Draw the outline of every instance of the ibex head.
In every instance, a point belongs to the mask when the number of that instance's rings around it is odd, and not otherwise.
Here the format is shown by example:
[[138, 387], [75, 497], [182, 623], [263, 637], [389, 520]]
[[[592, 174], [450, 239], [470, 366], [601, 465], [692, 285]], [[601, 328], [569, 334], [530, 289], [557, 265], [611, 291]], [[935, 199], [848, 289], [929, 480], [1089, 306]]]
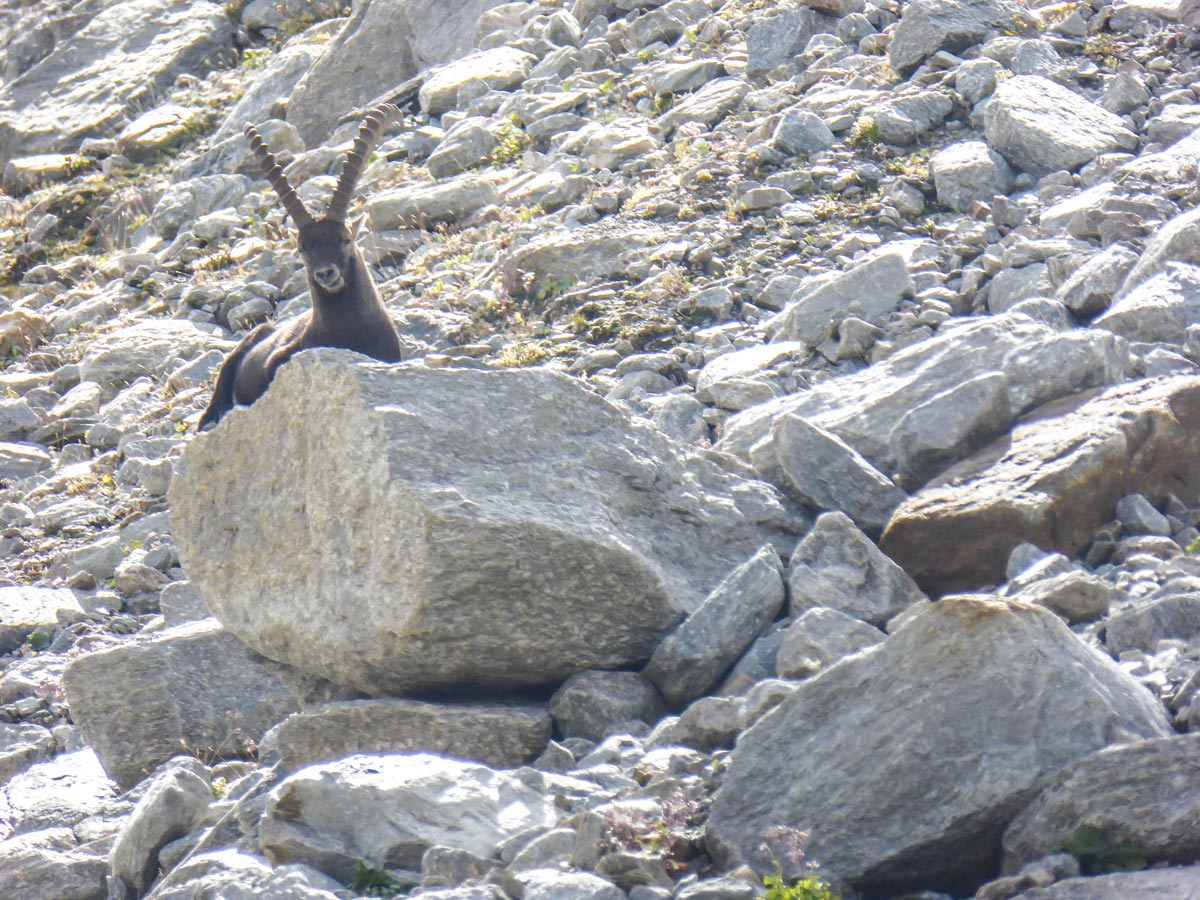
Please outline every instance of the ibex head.
[[368, 112], [361, 123], [358, 135], [345, 158], [342, 171], [324, 218], [314, 219], [309, 213], [255, 127], [248, 124], [245, 128], [245, 135], [262, 169], [297, 228], [299, 249], [310, 278], [320, 289], [332, 294], [341, 293], [353, 284], [358, 258], [355, 242], [359, 221], [347, 225], [346, 216], [355, 187], [364, 167], [372, 145], [378, 140], [386, 124], [400, 110], [392, 104], [382, 104]]

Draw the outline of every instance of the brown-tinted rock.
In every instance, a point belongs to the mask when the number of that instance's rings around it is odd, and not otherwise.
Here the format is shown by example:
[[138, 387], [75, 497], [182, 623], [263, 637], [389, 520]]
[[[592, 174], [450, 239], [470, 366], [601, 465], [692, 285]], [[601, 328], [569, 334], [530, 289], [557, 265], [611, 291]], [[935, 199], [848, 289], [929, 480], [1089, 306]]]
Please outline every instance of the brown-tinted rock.
[[1018, 544], [1026, 542], [1073, 557], [1087, 546], [1097, 528], [1112, 517], [1117, 500], [1130, 493], [1141, 493], [1156, 503], [1168, 492], [1195, 498], [1200, 481], [1200, 468], [1195, 463], [1200, 445], [1200, 378], [1179, 378], [1166, 381], [1140, 381], [1048, 404], [1017, 425], [1010, 435], [955, 466], [899, 507], [882, 536], [881, 549], [910, 573], [926, 591], [938, 594], [1003, 582], [1007, 557]]

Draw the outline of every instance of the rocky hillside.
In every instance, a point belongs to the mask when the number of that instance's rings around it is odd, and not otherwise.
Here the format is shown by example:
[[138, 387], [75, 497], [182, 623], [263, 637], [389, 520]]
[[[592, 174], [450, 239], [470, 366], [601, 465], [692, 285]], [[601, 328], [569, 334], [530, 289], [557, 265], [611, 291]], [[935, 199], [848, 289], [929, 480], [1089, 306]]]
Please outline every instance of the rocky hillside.
[[[92, 0], [0, 3], [0, 885], [0, 900], [329, 900], [362, 896], [476, 900], [1180, 900], [1200, 897], [1200, 44], [1195, 4], [1165, 0], [536, 0], [360, 0]], [[366, 218], [360, 245], [406, 348], [398, 367], [328, 348], [296, 356], [258, 403], [194, 434], [223, 355], [260, 322], [300, 315], [311, 302], [291, 227], [241, 132], [255, 123], [310, 209], [324, 208], [364, 110], [388, 99], [403, 107], [367, 165], [351, 212]]]

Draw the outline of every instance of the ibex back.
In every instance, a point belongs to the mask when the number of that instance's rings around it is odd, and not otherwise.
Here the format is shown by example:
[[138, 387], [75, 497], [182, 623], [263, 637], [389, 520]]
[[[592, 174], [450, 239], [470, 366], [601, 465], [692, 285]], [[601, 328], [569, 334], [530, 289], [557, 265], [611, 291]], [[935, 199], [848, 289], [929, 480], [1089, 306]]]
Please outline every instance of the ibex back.
[[285, 324], [263, 323], [248, 334], [223, 362], [210, 403], [197, 425], [199, 431], [216, 424], [235, 405], [251, 405], [265, 392], [279, 367], [299, 351], [317, 346], [351, 349], [385, 362], [398, 362], [402, 358], [399, 338], [355, 243], [357, 224], [347, 225], [346, 216], [352, 195], [370, 150], [397, 107], [385, 104], [371, 110], [364, 118], [355, 141], [345, 159], [342, 172], [324, 218], [313, 219], [255, 128], [249, 124], [244, 131], [262, 169], [297, 228], [300, 253], [305, 266], [312, 304], [311, 310]]

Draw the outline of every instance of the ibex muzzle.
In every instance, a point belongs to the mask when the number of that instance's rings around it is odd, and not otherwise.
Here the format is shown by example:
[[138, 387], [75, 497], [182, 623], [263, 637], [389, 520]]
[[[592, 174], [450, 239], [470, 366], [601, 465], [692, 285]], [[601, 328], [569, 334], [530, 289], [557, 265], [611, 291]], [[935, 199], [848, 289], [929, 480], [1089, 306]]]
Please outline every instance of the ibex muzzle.
[[299, 351], [315, 347], [337, 347], [356, 351], [385, 362], [398, 362], [402, 358], [399, 338], [355, 243], [359, 224], [347, 225], [346, 216], [351, 198], [371, 148], [398, 109], [386, 103], [367, 113], [349, 153], [324, 218], [313, 219], [255, 128], [249, 124], [244, 131], [265, 175], [297, 228], [299, 248], [306, 270], [313, 309], [281, 326], [266, 322], [250, 332], [223, 362], [209, 405], [198, 424], [199, 431], [216, 424], [232, 406], [253, 404], [266, 390], [279, 367]]

